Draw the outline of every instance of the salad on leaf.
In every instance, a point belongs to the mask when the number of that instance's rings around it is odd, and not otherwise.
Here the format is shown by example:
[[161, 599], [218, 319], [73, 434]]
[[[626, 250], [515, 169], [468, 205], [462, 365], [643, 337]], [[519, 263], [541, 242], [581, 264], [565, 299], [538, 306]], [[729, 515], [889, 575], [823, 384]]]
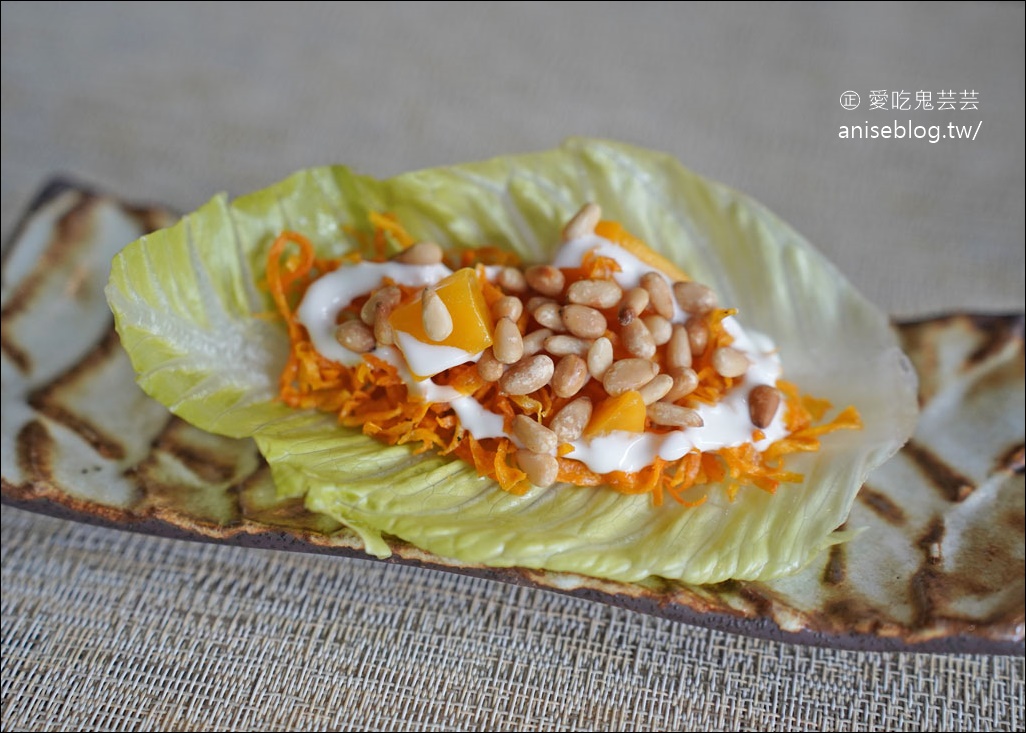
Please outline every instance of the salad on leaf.
[[253, 437], [267, 460], [281, 497], [302, 497], [308, 510], [331, 516], [360, 534], [368, 553], [386, 558], [395, 539], [465, 563], [562, 571], [633, 583], [654, 576], [691, 583], [771, 578], [798, 570], [824, 548], [850, 536], [841, 527], [865, 475], [903, 445], [915, 421], [915, 379], [886, 321], [812, 246], [756, 202], [688, 171], [667, 156], [604, 140], [574, 139], [553, 151], [410, 173], [380, 181], [339, 166], [306, 170], [275, 186], [230, 202], [221, 195], [174, 226], [134, 241], [115, 259], [107, 292], [120, 335], [145, 390], [198, 428], [235, 437]]

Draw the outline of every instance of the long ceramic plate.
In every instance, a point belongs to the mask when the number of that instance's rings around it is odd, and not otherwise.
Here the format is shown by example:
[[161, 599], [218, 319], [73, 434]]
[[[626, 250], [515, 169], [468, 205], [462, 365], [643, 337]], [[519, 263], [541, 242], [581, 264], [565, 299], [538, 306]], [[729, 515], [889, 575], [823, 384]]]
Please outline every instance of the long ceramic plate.
[[[952, 315], [898, 324], [903, 342], [920, 375], [922, 414], [919, 430], [904, 450], [874, 473], [861, 492], [847, 525], [863, 531], [850, 543], [834, 547], [795, 576], [770, 582], [730, 582], [701, 587], [654, 579], [640, 584], [624, 584], [559, 573], [488, 568], [452, 562], [394, 540], [391, 562], [428, 567], [552, 590], [693, 624], [784, 641], [855, 649], [1024, 654], [1024, 380], [1023, 315]], [[67, 181], [54, 181], [41, 192], [4, 249], [0, 350], [2, 354], [2, 499], [5, 504], [75, 520], [158, 535], [236, 545], [323, 553], [367, 559], [356, 536], [332, 521], [306, 512], [299, 501], [277, 502], [267, 469], [251, 441], [230, 440], [204, 433], [171, 416], [136, 387], [127, 357], [121, 351], [102, 292], [111, 258], [128, 241], [173, 219], [165, 209], [133, 206]]]

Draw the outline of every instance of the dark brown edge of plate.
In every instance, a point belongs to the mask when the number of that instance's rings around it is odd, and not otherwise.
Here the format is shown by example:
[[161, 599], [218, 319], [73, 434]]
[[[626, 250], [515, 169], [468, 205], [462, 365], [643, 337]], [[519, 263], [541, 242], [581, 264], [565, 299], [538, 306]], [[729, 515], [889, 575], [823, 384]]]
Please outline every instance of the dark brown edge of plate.
[[[652, 595], [609, 592], [585, 585], [592, 579], [582, 578], [581, 588], [558, 588], [532, 580], [533, 570], [447, 564], [444, 558], [429, 555], [401, 541], [390, 540], [394, 555], [382, 560], [368, 555], [358, 548], [317, 543], [309, 531], [279, 528], [250, 521], [229, 528], [208, 526], [190, 520], [188, 529], [163, 518], [136, 514], [125, 510], [76, 499], [47, 487], [30, 484], [18, 486], [3, 479], [0, 488], [0, 504], [59, 519], [164, 538], [258, 549], [326, 555], [447, 572], [541, 590], [602, 603], [693, 626], [783, 643], [862, 652], [905, 652], [935, 654], [976, 654], [1026, 657], [1026, 639], [1006, 639], [957, 633], [911, 643], [900, 637], [859, 633], [845, 634], [811, 630], [789, 631], [781, 628], [772, 618], [719, 611], [703, 612], [679, 603], [662, 601]], [[55, 198], [70, 190], [122, 201], [70, 174], [57, 174], [45, 182], [16, 221], [4, 244], [0, 264], [4, 264], [32, 215]], [[972, 313], [942, 312], [924, 317], [894, 319], [897, 326], [964, 317], [984, 323], [1017, 319], [1021, 329], [1023, 313], [976, 312]], [[127, 206], [136, 210], [166, 206], [132, 203]]]

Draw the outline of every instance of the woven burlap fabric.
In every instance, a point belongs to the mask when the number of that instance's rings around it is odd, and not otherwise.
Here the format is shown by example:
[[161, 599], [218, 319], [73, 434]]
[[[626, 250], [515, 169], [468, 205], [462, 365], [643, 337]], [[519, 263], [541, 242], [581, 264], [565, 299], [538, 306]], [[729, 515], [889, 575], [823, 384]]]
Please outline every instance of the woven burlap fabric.
[[198, 545], [93, 529], [4, 509], [4, 728], [57, 729], [431, 729], [846, 729], [1022, 729], [1023, 662], [1007, 658], [841, 652], [765, 642], [682, 626], [598, 604], [441, 573], [352, 561]]
[[[308, 165], [342, 161], [374, 175], [553, 146], [569, 134], [605, 136], [668, 151], [695, 169], [753, 194], [807, 235], [870, 297], [891, 313], [906, 315], [957, 309], [1023, 309], [1024, 174], [1023, 159], [1024, 13], [1022, 4], [721, 6], [512, 4], [162, 5], [5, 3], [2, 7], [2, 226], [5, 237], [39, 185], [57, 170], [73, 173], [116, 194], [191, 210], [216, 191], [245, 192]], [[1021, 730], [1024, 724], [1022, 659], [848, 652], [790, 646], [681, 626], [598, 604], [439, 573], [357, 561], [181, 543], [73, 524], [3, 508], [2, 719], [3, 730], [144, 729], [904, 729]], [[978, 111], [869, 113], [869, 91], [976, 90]], [[838, 140], [839, 124], [981, 124], [976, 140]], [[847, 113], [838, 100], [848, 88], [862, 94], [862, 108]]]

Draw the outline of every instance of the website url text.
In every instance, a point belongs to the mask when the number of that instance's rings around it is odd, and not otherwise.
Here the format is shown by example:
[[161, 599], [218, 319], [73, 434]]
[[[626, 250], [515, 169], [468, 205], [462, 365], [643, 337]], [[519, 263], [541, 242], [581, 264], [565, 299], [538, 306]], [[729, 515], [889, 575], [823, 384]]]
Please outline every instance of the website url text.
[[861, 125], [840, 125], [838, 135], [839, 139], [907, 139], [926, 140], [933, 145], [942, 140], [975, 140], [980, 130], [982, 120], [974, 125], [959, 125], [950, 122], [945, 125], [914, 125], [911, 120], [903, 123], [895, 120], [892, 125], [871, 124], [867, 121]]

